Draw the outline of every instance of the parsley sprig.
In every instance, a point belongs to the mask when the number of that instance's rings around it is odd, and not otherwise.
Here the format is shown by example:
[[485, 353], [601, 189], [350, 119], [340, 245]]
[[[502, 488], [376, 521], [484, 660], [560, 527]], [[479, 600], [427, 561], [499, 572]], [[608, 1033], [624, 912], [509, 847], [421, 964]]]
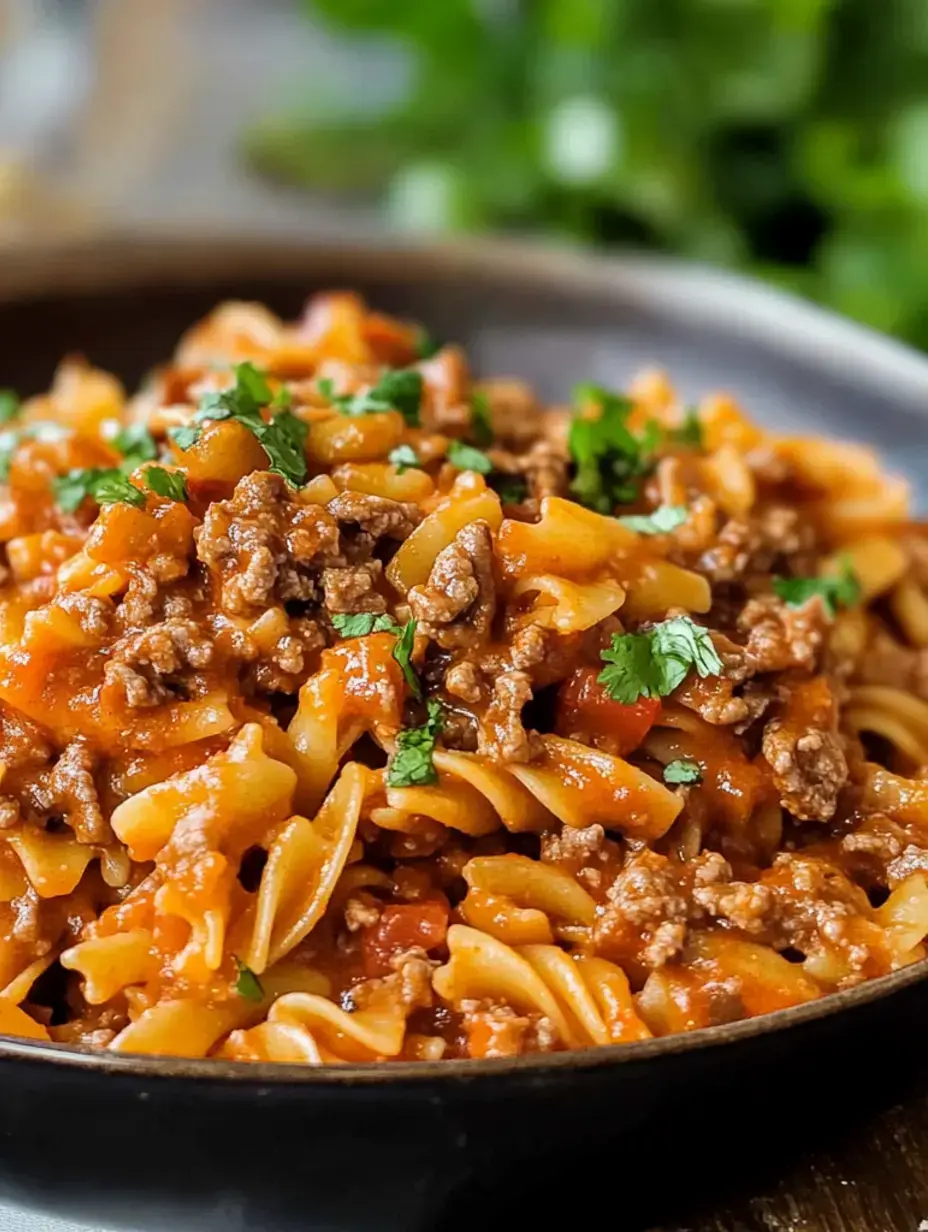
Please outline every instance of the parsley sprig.
[[122, 470], [129, 472], [144, 462], [156, 460], [158, 452], [154, 439], [144, 425], [133, 424], [122, 427], [112, 440], [112, 444], [123, 456]]
[[699, 783], [702, 779], [702, 770], [696, 762], [684, 759], [677, 759], [668, 763], [663, 770], [663, 781], [669, 785], [685, 785]]
[[668, 533], [685, 522], [687, 518], [687, 509], [683, 506], [662, 505], [649, 515], [630, 515], [622, 516], [617, 519], [620, 523], [629, 529], [643, 535], [654, 535]]
[[433, 762], [433, 754], [437, 739], [443, 729], [444, 715], [441, 703], [433, 699], [427, 702], [427, 722], [422, 726], [402, 729], [397, 736], [396, 747], [388, 766], [386, 780], [389, 787], [427, 786], [438, 782], [438, 775]]
[[471, 400], [471, 433], [476, 444], [480, 447], [485, 449], [492, 445], [494, 438], [491, 407], [488, 396], [483, 391], [474, 391]]
[[645, 632], [614, 634], [609, 648], [601, 651], [601, 658], [606, 665], [597, 678], [612, 699], [630, 705], [641, 697], [656, 698], [667, 696], [682, 684], [692, 668], [701, 678], [721, 674], [723, 666], [707, 629], [696, 624], [686, 615], [658, 623]]
[[[601, 513], [610, 513], [616, 505], [631, 502], [638, 494], [638, 480], [652, 470], [661, 431], [655, 420], [648, 421], [639, 437], [626, 426], [633, 404], [630, 400], [593, 385], [582, 385], [575, 392], [575, 400], [581, 408], [572, 421], [568, 439], [569, 449], [576, 465], [576, 473], [571, 485], [571, 492], [580, 503]], [[591, 402], [598, 405], [602, 411], [596, 419], [588, 417], [584, 409]]]
[[463, 471], [467, 470], [486, 475], [493, 470], [492, 464], [486, 453], [479, 449], [458, 440], [452, 440], [449, 444], [446, 455], [449, 462], [456, 468]]
[[74, 514], [86, 498], [91, 498], [100, 506], [122, 502], [141, 508], [146, 504], [146, 497], [143, 491], [131, 483], [126, 473], [118, 468], [74, 468], [66, 474], [55, 479], [52, 486], [56, 503], [65, 512]]
[[21, 401], [18, 394], [12, 389], [5, 388], [0, 390], [0, 424], [6, 424], [16, 419], [21, 408]]
[[398, 474], [402, 475], [409, 469], [417, 468], [421, 469], [423, 465], [419, 457], [411, 445], [407, 444], [399, 444], [388, 455], [388, 460], [396, 469]]
[[414, 369], [398, 369], [389, 371], [367, 392], [345, 395], [334, 395], [334, 382], [326, 377], [318, 382], [319, 390], [342, 415], [359, 416], [397, 410], [411, 428], [421, 426], [420, 412], [423, 387], [423, 379], [421, 373]]
[[[309, 427], [288, 409], [289, 395], [275, 398], [264, 375], [248, 361], [235, 367], [235, 385], [220, 393], [212, 392], [205, 395], [189, 426], [168, 429], [168, 436], [183, 451], [188, 450], [200, 436], [204, 422], [234, 420], [250, 430], [264, 449], [271, 471], [281, 475], [294, 487], [304, 484], [308, 476], [304, 445]], [[281, 407], [269, 421], [264, 418], [261, 411], [266, 407]]]
[[416, 634], [416, 623], [413, 619], [401, 626], [388, 614], [354, 613], [350, 614], [334, 614], [331, 618], [332, 626], [345, 638], [361, 637], [378, 632], [387, 632], [395, 634], [397, 638], [392, 654], [400, 667], [411, 694], [419, 700], [422, 696], [421, 684], [411, 660]]
[[259, 977], [243, 962], [236, 956], [234, 961], [238, 971], [238, 976], [235, 986], [236, 992], [245, 999], [259, 1004], [264, 998], [265, 993]]
[[775, 593], [791, 608], [798, 608], [816, 596], [820, 597], [830, 617], [834, 618], [839, 608], [853, 606], [861, 599], [861, 588], [848, 557], [841, 557], [838, 573], [808, 578], [789, 578], [775, 577], [772, 584]]

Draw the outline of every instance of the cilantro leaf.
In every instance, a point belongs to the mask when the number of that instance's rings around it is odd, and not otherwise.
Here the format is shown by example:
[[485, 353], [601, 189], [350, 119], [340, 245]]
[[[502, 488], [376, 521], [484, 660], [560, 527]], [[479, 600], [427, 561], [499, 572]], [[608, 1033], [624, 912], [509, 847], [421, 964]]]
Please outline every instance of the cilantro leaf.
[[629, 399], [609, 392], [598, 386], [580, 386], [575, 393], [575, 400], [582, 404], [593, 402], [599, 405], [601, 412], [598, 418], [589, 418], [581, 412], [575, 415], [569, 431], [568, 446], [577, 468], [570, 490], [579, 502], [601, 513], [610, 513], [615, 505], [633, 501], [638, 493], [638, 480], [653, 469], [655, 452], [660, 439], [660, 428], [653, 419], [646, 424], [640, 437], [631, 433], [626, 421], [634, 405]]
[[667, 696], [683, 683], [691, 668], [701, 677], [721, 674], [723, 667], [708, 630], [696, 624], [687, 615], [663, 621], [643, 633], [613, 634], [611, 647], [601, 652], [601, 658], [607, 665], [597, 677], [611, 698], [629, 705], [642, 697], [657, 698]]
[[146, 500], [145, 494], [131, 483], [125, 473], [120, 468], [84, 468], [70, 470], [67, 475], [55, 479], [52, 486], [56, 501], [61, 509], [70, 513], [75, 512], [88, 496], [102, 506], [123, 501], [137, 507], [144, 507]]
[[443, 728], [443, 709], [440, 702], [431, 699], [427, 703], [427, 721], [423, 726], [403, 729], [398, 733], [395, 750], [388, 766], [386, 780], [389, 787], [427, 786], [438, 782], [438, 775], [433, 763], [432, 757], [437, 739]]
[[698, 764], [692, 761], [683, 759], [678, 759], [668, 763], [663, 770], [663, 779], [665, 783], [671, 785], [699, 783], [702, 779], [702, 771]]
[[787, 578], [775, 577], [772, 584], [775, 592], [790, 607], [799, 608], [815, 596], [820, 596], [829, 615], [834, 618], [839, 607], [851, 607], [861, 599], [860, 584], [847, 557], [842, 557], [839, 562], [839, 573], [808, 578]]
[[475, 391], [472, 396], [471, 403], [471, 428], [473, 438], [478, 446], [486, 448], [493, 444], [494, 438], [491, 407], [488, 396], [483, 391]]
[[401, 628], [390, 614], [358, 613], [352, 614], [332, 614], [331, 621], [333, 626], [344, 638], [350, 638], [364, 636], [376, 632], [388, 632], [400, 634]]
[[274, 404], [278, 405], [264, 375], [249, 362], [235, 366], [236, 381], [234, 386], [220, 393], [212, 392], [205, 395], [189, 426], [169, 429], [168, 436], [184, 452], [198, 440], [203, 422], [234, 419], [250, 430], [262, 446], [269, 462], [269, 470], [279, 474], [295, 488], [306, 482], [308, 471], [303, 447], [309, 427], [288, 409], [281, 409], [271, 420], [265, 420], [261, 412], [263, 407]]
[[356, 416], [386, 412], [395, 409], [402, 415], [407, 424], [412, 427], [420, 427], [420, 410], [423, 387], [423, 379], [421, 373], [414, 369], [389, 370], [368, 392], [335, 396], [333, 383], [326, 378], [318, 382], [319, 389], [342, 414]]
[[15, 419], [19, 414], [21, 403], [19, 396], [13, 389], [0, 389], [0, 424], [5, 424]]
[[320, 394], [331, 401], [335, 400], [335, 384], [333, 378], [321, 378], [317, 380], [317, 388]]
[[403, 474], [407, 470], [413, 468], [421, 468], [422, 464], [413, 447], [407, 444], [401, 444], [393, 449], [388, 455], [388, 459], [395, 467], [398, 474]]
[[237, 993], [244, 998], [255, 1003], [259, 1003], [264, 999], [265, 993], [259, 977], [244, 963], [238, 957], [234, 958], [238, 972], [238, 976], [235, 987]]
[[393, 650], [393, 657], [399, 665], [409, 688], [414, 697], [421, 699], [422, 695], [421, 686], [415, 670], [411, 662], [411, 655], [413, 650], [416, 631], [416, 620], [410, 620], [401, 629], [395, 646]]
[[693, 407], [688, 407], [682, 424], [678, 427], [671, 430], [669, 434], [671, 440], [676, 443], [699, 449], [703, 447], [703, 429], [698, 410]]
[[654, 535], [668, 533], [686, 521], [688, 512], [684, 506], [676, 506], [662, 505], [650, 515], [630, 515], [622, 516], [617, 519], [622, 525], [637, 533], [645, 535]]
[[293, 397], [290, 389], [282, 385], [275, 394], [270, 404], [272, 409], [292, 409]]
[[145, 425], [126, 425], [117, 433], [112, 442], [115, 447], [125, 457], [122, 465], [123, 469], [134, 470], [141, 462], [152, 461], [157, 457], [157, 445]]
[[492, 469], [492, 464], [486, 454], [480, 450], [457, 440], [451, 440], [447, 452], [447, 460], [459, 470], [470, 470], [484, 475], [489, 474]]
[[428, 359], [432, 357], [441, 349], [441, 345], [433, 338], [425, 327], [420, 325], [416, 327], [416, 334], [415, 347], [417, 355], [420, 359]]
[[488, 484], [499, 496], [502, 504], [521, 504], [526, 498], [528, 494], [528, 484], [522, 476], [500, 472], [493, 472], [488, 479]]
[[186, 479], [182, 472], [170, 471], [160, 466], [149, 466], [144, 473], [145, 481], [148, 487], [158, 495], [181, 503], [187, 499]]

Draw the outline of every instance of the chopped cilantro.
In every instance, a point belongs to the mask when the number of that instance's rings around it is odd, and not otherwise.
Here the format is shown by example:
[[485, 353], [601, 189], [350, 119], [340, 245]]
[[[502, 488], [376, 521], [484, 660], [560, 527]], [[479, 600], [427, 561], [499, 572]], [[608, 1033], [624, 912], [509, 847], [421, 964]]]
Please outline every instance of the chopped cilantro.
[[5, 424], [10, 422], [18, 416], [21, 404], [18, 394], [13, 389], [0, 389], [0, 424]]
[[455, 467], [460, 470], [470, 470], [484, 475], [489, 474], [492, 469], [492, 464], [486, 454], [480, 450], [457, 440], [451, 440], [447, 452], [447, 460]]
[[421, 461], [412, 446], [405, 444], [401, 444], [393, 449], [388, 455], [388, 459], [395, 467], [399, 475], [410, 469], [423, 467]]
[[74, 513], [88, 496], [102, 506], [118, 502], [124, 502], [142, 508], [146, 501], [145, 493], [131, 483], [125, 473], [119, 468], [86, 468], [70, 470], [66, 475], [53, 480], [53, 490], [57, 504], [64, 512]]
[[494, 471], [487, 480], [489, 486], [496, 491], [503, 505], [513, 505], [520, 504], [526, 499], [528, 492], [528, 486], [523, 476]]
[[157, 445], [146, 427], [142, 425], [128, 425], [120, 429], [113, 439], [113, 445], [125, 457], [121, 467], [126, 470], [133, 470], [142, 462], [154, 460], [157, 456]]
[[400, 634], [401, 628], [390, 614], [354, 613], [352, 614], [334, 614], [331, 618], [331, 622], [334, 628], [345, 638], [351, 638], [363, 636], [376, 632], [389, 632]]
[[308, 473], [303, 446], [308, 432], [308, 426], [288, 409], [282, 409], [268, 422], [261, 413], [263, 407], [282, 403], [276, 401], [264, 375], [248, 362], [235, 366], [236, 383], [233, 387], [221, 393], [209, 393], [204, 396], [190, 426], [170, 429], [168, 435], [181, 450], [188, 450], [198, 438], [203, 423], [210, 420], [234, 419], [252, 432], [262, 446], [270, 464], [269, 469], [281, 475], [294, 487], [305, 483]]
[[272, 409], [291, 409], [293, 402], [293, 398], [291, 390], [285, 386], [281, 386], [275, 394], [270, 404]]
[[397, 734], [396, 747], [387, 770], [387, 786], [394, 787], [426, 786], [438, 783], [438, 775], [433, 763], [432, 757], [437, 739], [443, 727], [443, 709], [440, 702], [431, 699], [427, 703], [427, 721], [423, 726], [403, 729]]
[[441, 344], [437, 342], [423, 326], [420, 325], [416, 327], [415, 349], [417, 356], [421, 359], [428, 359], [433, 357], [441, 348]]
[[860, 600], [861, 590], [859, 582], [847, 557], [842, 557], [839, 562], [839, 573], [809, 578], [787, 578], [775, 577], [772, 582], [775, 593], [790, 607], [799, 608], [815, 596], [820, 596], [829, 615], [834, 618], [838, 608], [852, 606]]
[[650, 515], [628, 515], [619, 517], [618, 521], [624, 526], [637, 533], [645, 535], [654, 535], [668, 533], [687, 520], [687, 509], [683, 506], [662, 505]]
[[721, 674], [723, 666], [707, 629], [696, 624], [686, 615], [664, 621], [641, 633], [613, 634], [611, 647], [601, 652], [601, 658], [607, 665], [597, 678], [612, 699], [630, 705], [641, 697], [657, 698], [667, 696], [683, 682], [692, 667], [700, 677]]
[[581, 411], [572, 420], [568, 440], [569, 449], [576, 465], [576, 473], [571, 485], [571, 492], [579, 502], [601, 513], [610, 513], [616, 505], [633, 501], [638, 493], [638, 479], [650, 472], [654, 463], [654, 454], [660, 439], [660, 428], [654, 420], [647, 422], [640, 437], [631, 433], [626, 421], [633, 406], [632, 401], [595, 386], [580, 386], [575, 394], [575, 400], [582, 404], [593, 402], [601, 407], [599, 418], [589, 418]]
[[260, 1003], [264, 998], [265, 994], [264, 989], [257, 975], [244, 963], [236, 956], [235, 961], [238, 972], [238, 976], [235, 987], [237, 993], [244, 998], [255, 1003]]
[[487, 448], [493, 443], [494, 437], [491, 408], [488, 396], [483, 391], [477, 391], [472, 395], [471, 404], [471, 428], [474, 441], [482, 448]]
[[335, 396], [333, 382], [326, 378], [318, 382], [319, 391], [344, 415], [358, 416], [385, 412], [396, 409], [410, 427], [420, 427], [420, 409], [423, 386], [422, 374], [414, 369], [389, 370], [368, 392]]
[[145, 481], [148, 487], [158, 495], [181, 503], [187, 499], [186, 479], [183, 473], [176, 471], [171, 471], [159, 466], [149, 466], [144, 473]]
[[663, 773], [664, 782], [670, 785], [692, 784], [700, 782], [702, 778], [702, 771], [698, 764], [692, 761], [680, 759], [669, 762], [664, 768]]
[[698, 410], [692, 406], [686, 409], [684, 420], [680, 426], [670, 431], [669, 436], [672, 441], [687, 446], [695, 448], [703, 448], [703, 430]]
[[416, 624], [415, 620], [410, 620], [399, 631], [399, 635], [393, 651], [393, 657], [399, 665], [409, 688], [414, 697], [418, 698], [422, 696], [421, 686], [411, 661], [411, 655], [413, 650], [416, 631]]

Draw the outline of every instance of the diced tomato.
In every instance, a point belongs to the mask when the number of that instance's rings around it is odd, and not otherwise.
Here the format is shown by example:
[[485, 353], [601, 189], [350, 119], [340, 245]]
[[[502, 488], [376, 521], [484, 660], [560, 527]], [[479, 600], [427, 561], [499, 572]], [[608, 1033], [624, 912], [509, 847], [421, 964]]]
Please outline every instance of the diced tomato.
[[392, 972], [391, 960], [397, 955], [415, 947], [429, 951], [443, 944], [448, 926], [449, 905], [446, 899], [432, 899], [409, 904], [388, 906], [381, 915], [378, 922], [365, 930], [363, 941], [364, 968], [366, 976], [380, 976]]
[[598, 671], [591, 666], [576, 670], [559, 689], [556, 725], [557, 732], [564, 736], [581, 736], [607, 751], [620, 756], [629, 753], [639, 745], [653, 725], [661, 708], [661, 700], [642, 698], [629, 705], [613, 700], [597, 679]]

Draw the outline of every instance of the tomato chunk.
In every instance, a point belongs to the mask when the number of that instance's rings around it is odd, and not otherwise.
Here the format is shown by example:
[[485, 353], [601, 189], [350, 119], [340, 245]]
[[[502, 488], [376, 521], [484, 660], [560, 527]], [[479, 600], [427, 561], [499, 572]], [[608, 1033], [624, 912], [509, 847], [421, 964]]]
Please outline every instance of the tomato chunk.
[[367, 976], [380, 976], [392, 972], [391, 960], [397, 955], [415, 947], [428, 951], [443, 944], [448, 926], [449, 905], [445, 899], [431, 899], [419, 902], [386, 907], [376, 924], [366, 929], [363, 938], [364, 971]]
[[654, 723], [662, 707], [659, 699], [641, 698], [630, 705], [613, 700], [598, 679], [598, 669], [591, 667], [577, 669], [563, 684], [559, 690], [556, 723], [557, 733], [566, 737], [579, 737], [613, 754], [622, 756], [637, 748]]

